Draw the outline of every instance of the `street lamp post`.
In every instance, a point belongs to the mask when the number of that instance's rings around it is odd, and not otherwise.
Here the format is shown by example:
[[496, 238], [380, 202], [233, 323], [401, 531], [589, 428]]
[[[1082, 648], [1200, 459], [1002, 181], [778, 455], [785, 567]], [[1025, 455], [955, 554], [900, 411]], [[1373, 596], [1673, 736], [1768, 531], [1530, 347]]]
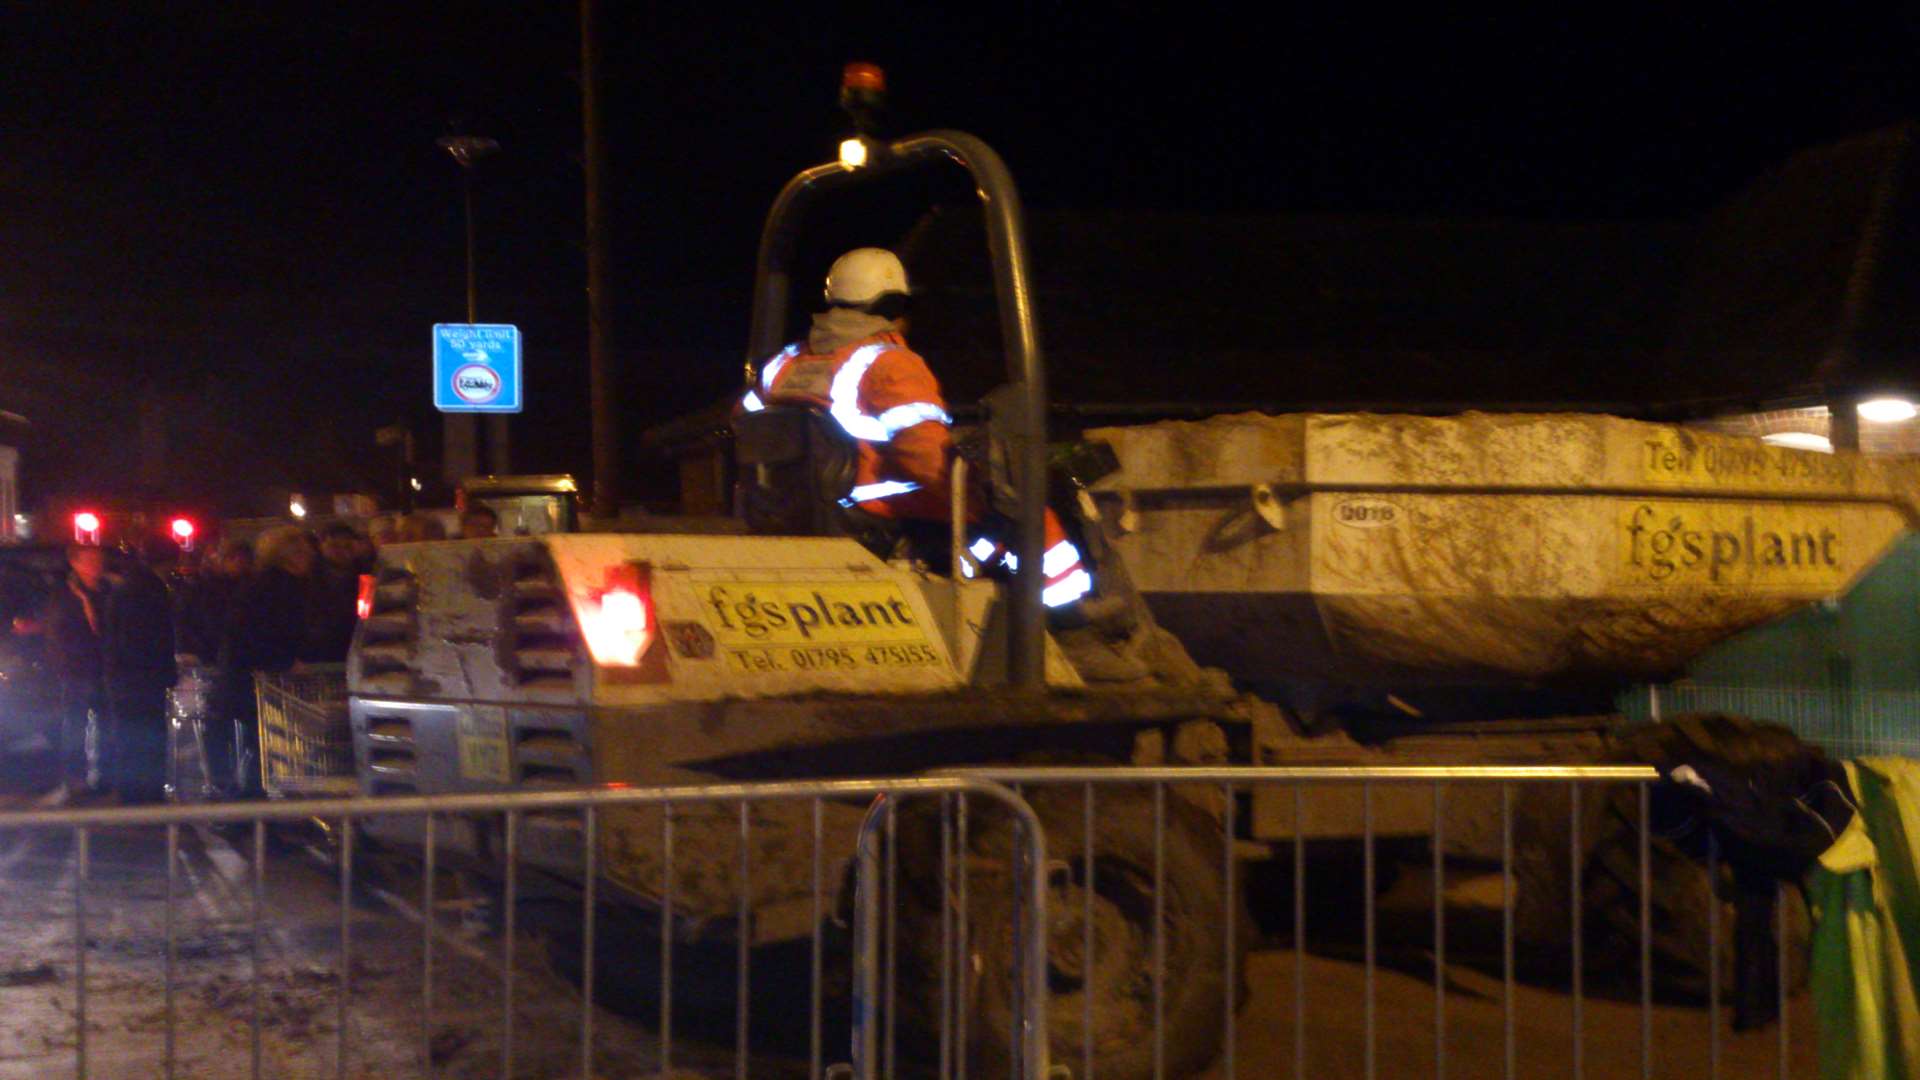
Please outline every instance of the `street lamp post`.
[[[465, 222], [467, 323], [477, 323], [476, 234], [473, 195], [473, 168], [478, 161], [498, 151], [499, 143], [491, 138], [473, 135], [448, 135], [437, 140], [436, 145], [447, 152], [461, 168]], [[444, 416], [445, 447], [443, 467], [448, 481], [455, 484], [478, 471], [477, 428], [473, 414], [448, 413]], [[510, 449], [507, 416], [489, 416], [487, 427], [490, 471], [499, 475], [510, 471]]]

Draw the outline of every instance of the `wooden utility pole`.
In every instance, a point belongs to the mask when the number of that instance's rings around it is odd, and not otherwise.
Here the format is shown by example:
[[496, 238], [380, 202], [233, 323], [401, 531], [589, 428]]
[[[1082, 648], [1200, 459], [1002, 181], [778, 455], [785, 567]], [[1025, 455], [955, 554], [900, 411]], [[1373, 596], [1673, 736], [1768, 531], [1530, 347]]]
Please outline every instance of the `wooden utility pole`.
[[609, 519], [617, 515], [619, 507], [618, 474], [619, 467], [615, 409], [615, 388], [610, 370], [611, 328], [609, 299], [607, 290], [609, 253], [606, 231], [604, 188], [604, 147], [599, 79], [601, 58], [596, 30], [597, 0], [580, 0], [581, 71], [589, 339], [588, 343], [593, 459], [592, 508], [594, 516]]

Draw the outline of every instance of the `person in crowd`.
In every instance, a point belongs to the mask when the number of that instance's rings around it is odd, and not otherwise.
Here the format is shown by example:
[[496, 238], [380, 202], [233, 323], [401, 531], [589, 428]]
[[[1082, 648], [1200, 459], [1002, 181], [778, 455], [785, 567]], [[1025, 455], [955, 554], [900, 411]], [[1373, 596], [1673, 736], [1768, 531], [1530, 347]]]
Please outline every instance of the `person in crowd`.
[[352, 541], [353, 561], [361, 574], [371, 572], [377, 560], [378, 545], [367, 535], [356, 533]]
[[320, 531], [319, 558], [309, 580], [310, 588], [307, 609], [307, 634], [299, 658], [305, 662], [334, 664], [345, 663], [357, 622], [358, 579], [362, 569], [359, 558], [358, 533], [346, 522], [332, 522]]
[[397, 542], [406, 543], [439, 540], [446, 539], [446, 530], [439, 518], [425, 512], [417, 512], [407, 515], [401, 522]]
[[179, 554], [172, 541], [154, 536], [106, 595], [101, 651], [108, 722], [106, 736], [102, 741], [104, 774], [123, 803], [161, 802], [165, 796], [167, 740], [166, 694], [177, 680], [172, 600], [162, 576]]
[[208, 558], [203, 560], [200, 570], [184, 588], [178, 598], [178, 645], [181, 653], [209, 666], [217, 663], [228, 616], [237, 591], [253, 570], [253, 548], [248, 542], [228, 539]]
[[460, 515], [460, 539], [479, 539], [498, 537], [498, 518], [496, 512], [489, 507], [479, 504], [474, 504], [467, 507]]
[[366, 538], [370, 546], [376, 553], [379, 548], [398, 541], [400, 529], [400, 515], [383, 515], [373, 518], [368, 524]]
[[252, 677], [258, 672], [285, 672], [299, 662], [307, 636], [307, 613], [316, 553], [308, 536], [296, 526], [281, 526], [262, 532], [255, 544], [257, 571], [240, 587], [231, 606], [223, 635], [219, 711], [227, 722], [207, 738], [209, 776], [224, 784], [231, 776], [241, 795], [258, 793], [258, 722]]
[[68, 572], [49, 598], [45, 621], [49, 665], [60, 686], [59, 764], [62, 784], [68, 794], [76, 794], [99, 783], [97, 763], [88, 753], [89, 734], [97, 738], [105, 707], [101, 644], [108, 584], [105, 552], [97, 546], [74, 545], [67, 550]]

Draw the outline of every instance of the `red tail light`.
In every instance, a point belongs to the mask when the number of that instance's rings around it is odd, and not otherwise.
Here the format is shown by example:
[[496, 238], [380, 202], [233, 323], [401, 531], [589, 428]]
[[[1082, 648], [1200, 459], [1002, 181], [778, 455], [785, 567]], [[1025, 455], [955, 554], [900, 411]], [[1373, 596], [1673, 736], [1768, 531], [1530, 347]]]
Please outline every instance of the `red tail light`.
[[358, 587], [356, 603], [356, 614], [359, 619], [366, 619], [372, 614], [376, 589], [375, 577], [370, 574], [363, 574], [358, 576]]
[[580, 608], [582, 630], [595, 661], [603, 665], [617, 667], [638, 667], [653, 639], [655, 622], [650, 567], [641, 563], [628, 563], [608, 569], [603, 589]]

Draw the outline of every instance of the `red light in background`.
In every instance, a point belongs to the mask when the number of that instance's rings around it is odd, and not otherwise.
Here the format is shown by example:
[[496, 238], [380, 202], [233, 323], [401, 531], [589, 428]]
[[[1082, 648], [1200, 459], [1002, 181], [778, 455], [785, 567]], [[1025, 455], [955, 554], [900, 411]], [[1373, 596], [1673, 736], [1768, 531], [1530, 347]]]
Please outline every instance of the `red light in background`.
[[95, 513], [83, 511], [74, 515], [74, 525], [76, 530], [92, 533], [99, 531], [101, 523], [99, 518]]
[[358, 576], [358, 587], [356, 603], [356, 614], [358, 619], [366, 619], [372, 614], [376, 589], [375, 577], [370, 574], [363, 574]]
[[190, 540], [195, 534], [195, 527], [191, 520], [183, 517], [174, 519], [171, 523], [171, 532], [175, 539], [184, 542]]

